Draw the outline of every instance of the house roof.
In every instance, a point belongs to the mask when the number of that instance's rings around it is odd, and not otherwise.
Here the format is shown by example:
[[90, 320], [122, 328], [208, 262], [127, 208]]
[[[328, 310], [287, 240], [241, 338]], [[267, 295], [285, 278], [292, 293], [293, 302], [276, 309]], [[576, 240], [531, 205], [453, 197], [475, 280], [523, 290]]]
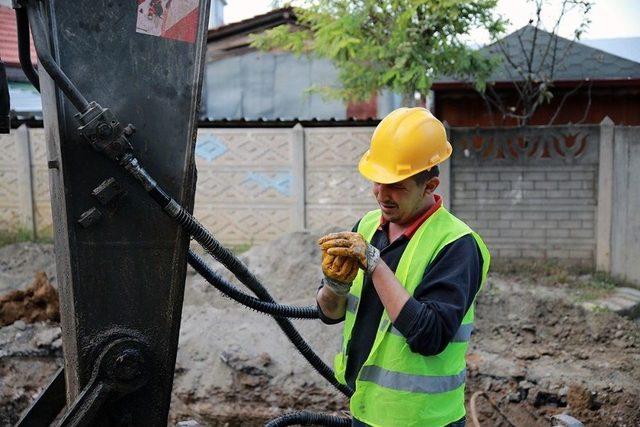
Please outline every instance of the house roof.
[[593, 39], [581, 40], [580, 43], [615, 55], [636, 62], [640, 62], [640, 37], [628, 37], [624, 38]]
[[[11, 7], [0, 6], [0, 57], [7, 67], [20, 67], [17, 36], [17, 26], [16, 21], [15, 12]], [[31, 60], [33, 64], [37, 64], [37, 57], [33, 42], [32, 40], [30, 45], [31, 55]]]
[[[617, 82], [635, 80], [640, 80], [640, 63], [586, 45], [579, 42], [575, 42], [539, 29], [536, 34], [535, 26], [527, 25], [500, 40], [481, 48], [480, 52], [487, 56], [498, 56], [502, 58], [502, 62], [491, 75], [487, 81], [497, 83], [517, 81], [523, 79], [517, 69], [526, 70], [529, 59], [527, 55], [535, 41], [535, 49], [531, 69], [550, 73], [554, 67], [552, 78], [554, 82], [575, 82], [587, 80], [602, 82]], [[468, 84], [462, 79], [445, 77], [437, 80], [434, 84], [434, 89], [444, 88], [452, 84]], [[554, 65], [553, 51], [557, 52]], [[505, 60], [506, 55], [510, 60]]]
[[211, 29], [207, 32], [207, 42], [213, 42], [231, 36], [242, 34], [248, 34], [255, 31], [259, 31], [275, 27], [283, 24], [296, 22], [295, 14], [292, 7], [283, 7], [285, 8], [275, 9], [263, 14], [254, 16], [250, 18]]

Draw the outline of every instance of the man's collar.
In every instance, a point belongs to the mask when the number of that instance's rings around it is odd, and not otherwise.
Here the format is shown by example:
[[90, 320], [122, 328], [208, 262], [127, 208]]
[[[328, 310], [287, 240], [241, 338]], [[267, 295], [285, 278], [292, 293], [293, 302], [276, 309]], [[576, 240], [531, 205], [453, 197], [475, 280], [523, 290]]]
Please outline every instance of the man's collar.
[[[443, 202], [441, 196], [437, 195], [434, 195], [435, 203], [424, 214], [417, 218], [407, 227], [403, 233], [403, 236], [406, 236], [409, 240], [418, 229], [435, 211], [441, 207]], [[381, 217], [380, 224], [378, 228], [381, 229], [388, 224], [388, 221]]]

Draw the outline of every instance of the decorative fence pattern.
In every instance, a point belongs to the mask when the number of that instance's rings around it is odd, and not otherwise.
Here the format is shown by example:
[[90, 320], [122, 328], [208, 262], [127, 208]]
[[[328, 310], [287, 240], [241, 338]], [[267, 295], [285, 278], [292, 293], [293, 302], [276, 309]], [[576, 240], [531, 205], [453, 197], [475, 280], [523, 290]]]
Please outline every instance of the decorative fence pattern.
[[[640, 207], [640, 185], [637, 172], [640, 160], [640, 127], [615, 127], [607, 118], [600, 126], [573, 126], [481, 129], [477, 128], [451, 128], [448, 133], [454, 146], [454, 156], [441, 167], [441, 191], [448, 206], [482, 235], [496, 258], [555, 258], [596, 265], [600, 268], [640, 282], [640, 271], [635, 261], [640, 255], [640, 223], [634, 215]], [[199, 129], [196, 156], [198, 179], [195, 207], [196, 216], [226, 244], [251, 244], [272, 239], [284, 233], [305, 229], [324, 231], [350, 228], [364, 212], [376, 207], [370, 184], [357, 173], [357, 162], [368, 146], [373, 127], [303, 128], [297, 125], [293, 128]], [[52, 232], [43, 129], [20, 129], [0, 139], [0, 230], [31, 229], [42, 235]]]
[[599, 126], [545, 128], [533, 127], [525, 129], [451, 129], [451, 137], [456, 146], [452, 160], [452, 173], [453, 191], [452, 210], [482, 234], [496, 257], [521, 258], [560, 258], [591, 262], [595, 253], [595, 220], [597, 200], [596, 182], [598, 172]]

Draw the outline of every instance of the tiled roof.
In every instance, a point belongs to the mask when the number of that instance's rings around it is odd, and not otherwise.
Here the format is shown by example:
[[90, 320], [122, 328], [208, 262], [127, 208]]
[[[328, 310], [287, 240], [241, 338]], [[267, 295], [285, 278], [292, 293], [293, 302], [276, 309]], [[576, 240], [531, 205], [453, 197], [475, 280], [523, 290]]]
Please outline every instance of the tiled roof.
[[[17, 29], [15, 11], [11, 8], [3, 6], [0, 6], [0, 57], [7, 66], [19, 67], [19, 60], [17, 36]], [[37, 58], [33, 42], [31, 40], [31, 57], [32, 63], [36, 64]]]
[[640, 37], [628, 37], [624, 38], [594, 39], [582, 40], [579, 42], [593, 48], [602, 50], [611, 54], [636, 62], [640, 62]]
[[210, 29], [207, 34], [207, 39], [209, 42], [219, 40], [233, 35], [242, 34], [247, 34], [253, 31], [270, 28], [287, 23], [296, 23], [295, 10], [291, 7], [282, 7], [284, 8], [275, 9], [260, 15]]
[[[542, 30], [538, 30], [535, 43], [536, 48], [532, 68], [544, 72], [551, 69], [552, 61], [552, 54], [544, 55], [546, 48], [557, 41], [557, 57], [553, 77], [554, 82], [589, 80], [620, 81], [634, 79], [640, 79], [640, 63], [620, 57], [592, 47], [557, 36], [554, 42], [552, 34]], [[503, 58], [502, 62], [487, 80], [491, 82], [505, 82], [522, 80], [516, 68], [527, 69], [527, 60], [524, 51], [530, 52], [533, 43], [535, 27], [527, 25], [498, 41], [480, 49], [481, 53], [488, 56], [494, 55]], [[444, 77], [437, 80], [433, 87], [437, 88], [437, 84], [460, 82], [458, 78]], [[514, 64], [504, 60], [503, 49]]]

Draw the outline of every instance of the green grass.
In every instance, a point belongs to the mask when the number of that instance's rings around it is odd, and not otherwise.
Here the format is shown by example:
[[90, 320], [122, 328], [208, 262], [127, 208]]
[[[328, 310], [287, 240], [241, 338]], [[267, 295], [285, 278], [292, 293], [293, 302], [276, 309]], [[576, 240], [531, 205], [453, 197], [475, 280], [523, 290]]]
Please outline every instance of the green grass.
[[566, 265], [556, 261], [535, 260], [537, 261], [507, 262], [499, 263], [491, 268], [492, 272], [507, 276], [516, 277], [521, 280], [552, 287], [556, 286], [569, 288], [575, 291], [577, 301], [581, 302], [593, 300], [609, 295], [617, 286], [629, 286], [629, 284], [606, 273], [597, 271], [585, 266]]
[[20, 229], [14, 232], [6, 231], [0, 231], [0, 247], [2, 247], [11, 244], [30, 241], [40, 243], [52, 243], [52, 238], [49, 236], [42, 236], [34, 237], [32, 233], [25, 229]]
[[594, 272], [587, 281], [579, 282], [573, 286], [578, 292], [577, 302], [581, 302], [593, 300], [603, 297], [609, 294], [618, 286], [624, 285], [624, 283], [617, 281], [609, 275], [603, 272]]
[[243, 244], [231, 245], [230, 244], [229, 249], [236, 255], [238, 255], [248, 251], [254, 245], [251, 243], [241, 243]]

